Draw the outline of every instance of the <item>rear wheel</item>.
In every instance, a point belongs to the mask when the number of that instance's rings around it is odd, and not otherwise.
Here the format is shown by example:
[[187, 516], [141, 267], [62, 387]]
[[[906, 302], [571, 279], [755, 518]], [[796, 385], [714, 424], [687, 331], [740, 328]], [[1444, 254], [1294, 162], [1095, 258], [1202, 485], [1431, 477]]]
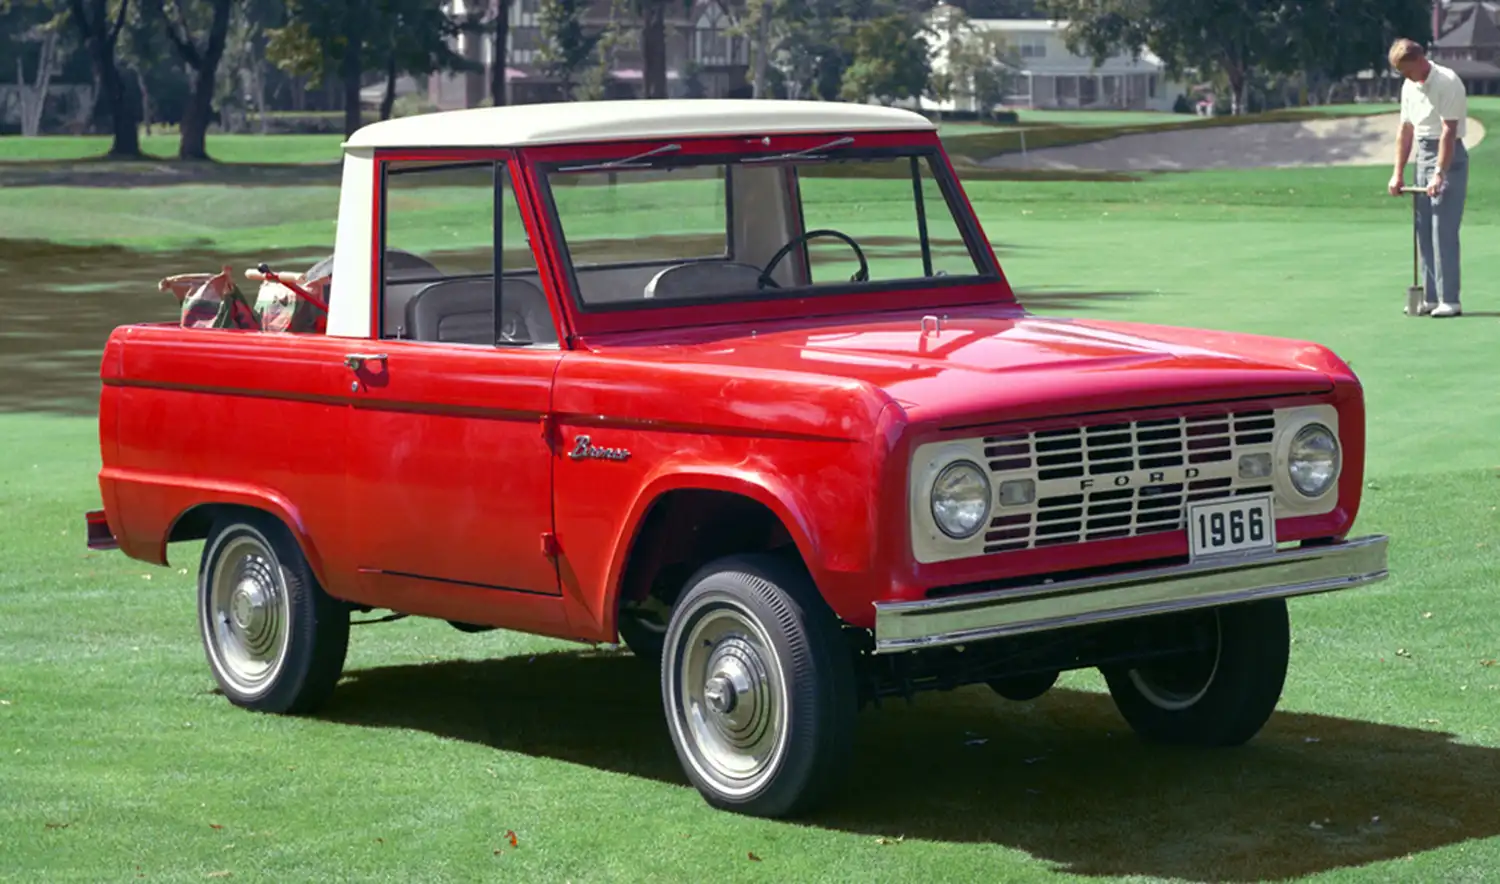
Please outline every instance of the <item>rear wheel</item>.
[[696, 575], [673, 608], [662, 648], [662, 693], [671, 739], [688, 777], [710, 805], [756, 816], [781, 817], [805, 811], [821, 799], [846, 770], [857, 708], [853, 659], [836, 620], [801, 567], [769, 555], [732, 556], [709, 564]]
[[199, 571], [198, 609], [200, 633], [211, 671], [225, 696], [234, 704], [259, 711], [282, 713], [310, 712], [328, 698], [341, 673], [347, 648], [349, 618], [347, 606], [327, 595], [316, 580], [293, 535], [279, 520], [261, 513], [238, 513], [218, 519], [209, 534]]
[[1204, 746], [1229, 746], [1243, 744], [1256, 735], [1269, 719], [1279, 701], [1288, 665], [1290, 638], [1285, 599], [1270, 599], [1209, 610], [1194, 616], [1189, 628], [1199, 631], [1199, 650], [1133, 667], [1111, 667], [1103, 670], [1111, 695], [1127, 723], [1144, 738], [1163, 743]]

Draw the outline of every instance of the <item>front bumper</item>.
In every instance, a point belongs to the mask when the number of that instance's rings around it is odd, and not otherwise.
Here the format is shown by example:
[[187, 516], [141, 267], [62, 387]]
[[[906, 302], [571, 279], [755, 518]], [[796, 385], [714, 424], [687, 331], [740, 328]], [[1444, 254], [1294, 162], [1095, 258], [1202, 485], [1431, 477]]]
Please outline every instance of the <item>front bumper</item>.
[[1351, 588], [1384, 580], [1387, 576], [1387, 536], [1373, 535], [1335, 544], [1296, 548], [1250, 558], [1203, 562], [931, 600], [876, 604], [875, 653], [885, 653], [964, 643], [1068, 627], [1178, 612], [1269, 598], [1284, 598]]

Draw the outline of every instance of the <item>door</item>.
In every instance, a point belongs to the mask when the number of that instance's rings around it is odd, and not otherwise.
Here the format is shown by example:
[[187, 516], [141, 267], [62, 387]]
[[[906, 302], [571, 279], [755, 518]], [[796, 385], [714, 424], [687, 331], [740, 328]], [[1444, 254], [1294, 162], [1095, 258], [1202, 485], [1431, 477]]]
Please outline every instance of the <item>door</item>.
[[346, 368], [351, 402], [345, 491], [347, 516], [354, 530], [365, 600], [386, 607], [462, 620], [462, 609], [482, 610], [500, 595], [559, 596], [558, 572], [546, 546], [552, 530], [552, 451], [543, 432], [556, 365], [561, 356], [554, 324], [521, 221], [505, 158], [453, 162], [384, 160], [380, 236], [385, 258], [375, 276], [371, 340], [352, 340]]

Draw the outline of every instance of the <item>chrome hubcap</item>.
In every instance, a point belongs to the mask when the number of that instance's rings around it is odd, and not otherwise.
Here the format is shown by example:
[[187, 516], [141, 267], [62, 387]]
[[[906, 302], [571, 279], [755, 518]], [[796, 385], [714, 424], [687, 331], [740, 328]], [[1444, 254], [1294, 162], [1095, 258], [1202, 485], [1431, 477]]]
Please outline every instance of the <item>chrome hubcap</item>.
[[673, 686], [674, 723], [688, 751], [689, 760], [699, 773], [729, 795], [752, 792], [774, 771], [785, 749], [787, 695], [778, 660], [768, 636], [746, 611], [723, 604], [699, 613], [684, 632]]
[[287, 592], [279, 565], [266, 545], [253, 535], [240, 534], [226, 541], [218, 554], [209, 578], [206, 611], [209, 650], [218, 671], [241, 692], [254, 693], [266, 686], [278, 673], [285, 655], [289, 630]]

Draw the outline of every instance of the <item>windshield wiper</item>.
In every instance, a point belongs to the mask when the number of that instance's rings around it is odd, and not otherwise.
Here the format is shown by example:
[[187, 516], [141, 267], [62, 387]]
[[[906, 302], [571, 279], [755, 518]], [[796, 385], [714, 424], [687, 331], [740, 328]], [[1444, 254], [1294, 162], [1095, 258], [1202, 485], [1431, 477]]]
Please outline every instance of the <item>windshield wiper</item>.
[[626, 158], [596, 163], [562, 167], [556, 171], [563, 172], [590, 171], [595, 170], [619, 168], [636, 168], [649, 167], [650, 163], [641, 163], [640, 160], [666, 153], [678, 151], [682, 148], [679, 144], [671, 143]]
[[813, 157], [816, 152], [823, 151], [853, 143], [855, 139], [851, 136], [846, 136], [832, 140], [827, 143], [806, 149], [768, 156], [744, 157], [739, 162], [746, 163], [773, 162], [797, 158], [826, 158], [821, 156]]

